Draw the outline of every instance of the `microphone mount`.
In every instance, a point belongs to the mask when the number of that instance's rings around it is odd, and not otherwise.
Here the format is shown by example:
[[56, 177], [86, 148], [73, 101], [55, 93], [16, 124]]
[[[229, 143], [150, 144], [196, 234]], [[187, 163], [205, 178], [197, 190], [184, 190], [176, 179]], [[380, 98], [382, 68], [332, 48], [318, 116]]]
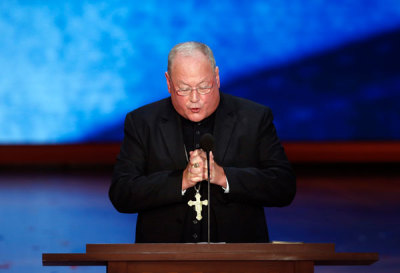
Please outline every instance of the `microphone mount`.
[[210, 244], [210, 208], [211, 204], [210, 197], [210, 159], [209, 155], [210, 151], [214, 148], [214, 138], [211, 134], [207, 133], [201, 137], [200, 141], [200, 145], [202, 149], [206, 152], [207, 162], [207, 171], [208, 191], [208, 204], [207, 208], [208, 212], [207, 218], [208, 226], [208, 244]]

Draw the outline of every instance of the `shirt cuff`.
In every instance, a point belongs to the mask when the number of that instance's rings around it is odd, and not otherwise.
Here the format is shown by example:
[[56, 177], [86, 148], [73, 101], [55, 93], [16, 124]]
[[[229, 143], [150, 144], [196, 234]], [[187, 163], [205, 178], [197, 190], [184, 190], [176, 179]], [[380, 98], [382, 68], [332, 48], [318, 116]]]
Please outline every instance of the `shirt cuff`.
[[229, 193], [229, 185], [227, 177], [226, 178], [227, 187], [226, 188], [222, 187], [222, 188], [224, 191], [224, 193]]

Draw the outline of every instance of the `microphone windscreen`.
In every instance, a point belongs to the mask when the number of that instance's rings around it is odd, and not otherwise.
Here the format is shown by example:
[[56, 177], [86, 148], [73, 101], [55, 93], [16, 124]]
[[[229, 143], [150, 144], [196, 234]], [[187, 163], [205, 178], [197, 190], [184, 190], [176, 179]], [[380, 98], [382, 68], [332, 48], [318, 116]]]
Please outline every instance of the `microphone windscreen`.
[[213, 149], [214, 145], [214, 138], [211, 134], [207, 133], [203, 135], [200, 140], [200, 145], [203, 150], [208, 153], [209, 152]]

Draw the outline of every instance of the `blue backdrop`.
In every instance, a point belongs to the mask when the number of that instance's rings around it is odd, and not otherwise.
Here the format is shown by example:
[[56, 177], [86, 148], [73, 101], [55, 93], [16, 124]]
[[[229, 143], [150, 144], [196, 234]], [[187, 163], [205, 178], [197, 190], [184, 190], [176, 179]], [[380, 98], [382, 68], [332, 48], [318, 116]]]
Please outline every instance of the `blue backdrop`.
[[124, 1], [0, 1], [0, 144], [31, 144], [101, 142], [119, 141], [122, 137], [122, 123], [127, 112], [149, 102], [168, 96], [164, 75], [169, 50], [176, 43], [189, 40], [206, 42], [213, 50], [220, 69], [222, 91], [255, 100], [272, 108], [280, 137], [284, 140], [400, 140], [400, 100], [400, 4], [398, 0], [345, 0], [335, 1], [311, 0], [189, 1]]

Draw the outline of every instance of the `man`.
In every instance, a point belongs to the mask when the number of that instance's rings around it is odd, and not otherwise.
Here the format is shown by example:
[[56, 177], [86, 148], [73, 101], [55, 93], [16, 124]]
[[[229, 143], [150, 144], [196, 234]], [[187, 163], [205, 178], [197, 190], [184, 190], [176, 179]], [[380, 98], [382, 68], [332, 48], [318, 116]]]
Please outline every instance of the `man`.
[[[165, 74], [170, 97], [142, 107], [128, 114], [125, 121], [124, 139], [117, 160], [109, 193], [110, 199], [117, 210], [126, 213], [138, 213], [136, 232], [136, 243], [170, 243], [207, 241], [207, 206], [210, 206], [211, 242], [268, 242], [269, 238], [264, 213], [264, 206], [285, 206], [291, 203], [296, 191], [295, 177], [278, 138], [272, 121], [273, 117], [269, 108], [247, 100], [220, 93], [219, 69], [216, 65], [212, 52], [205, 44], [194, 42], [187, 42], [174, 46], [168, 57], [168, 70]], [[214, 149], [210, 153], [210, 176], [211, 186], [209, 203], [207, 199], [207, 173], [206, 154], [200, 147], [200, 137], [207, 133], [213, 134], [215, 141]]]

